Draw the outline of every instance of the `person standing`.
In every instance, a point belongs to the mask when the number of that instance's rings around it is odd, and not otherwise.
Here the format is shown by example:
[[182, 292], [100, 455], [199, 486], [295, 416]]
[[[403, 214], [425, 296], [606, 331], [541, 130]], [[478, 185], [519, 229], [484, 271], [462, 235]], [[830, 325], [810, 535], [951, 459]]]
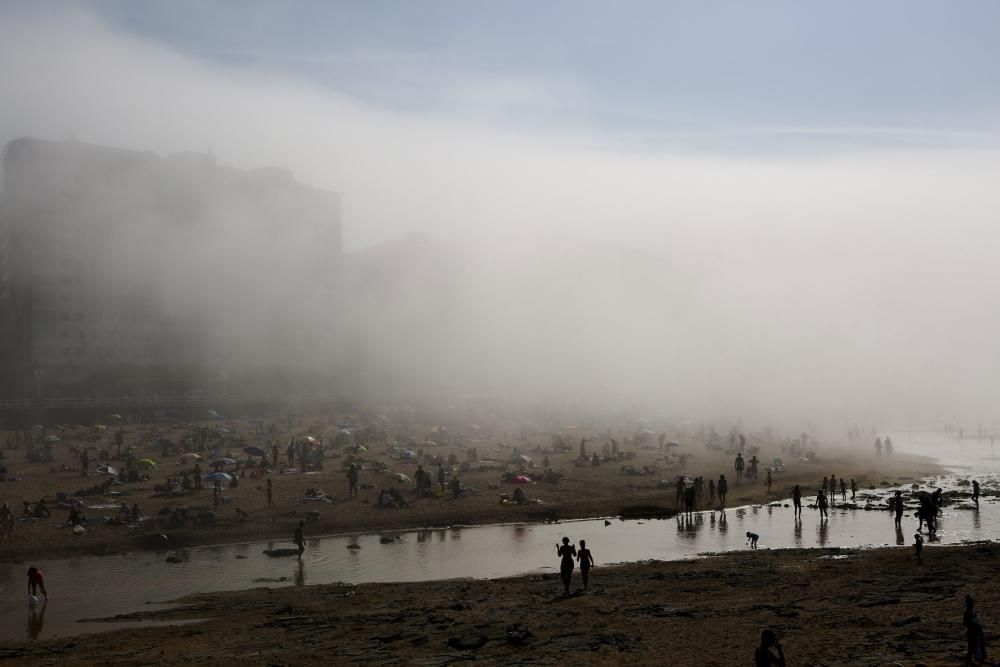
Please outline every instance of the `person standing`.
[[800, 486], [796, 484], [793, 488], [792, 492], [793, 508], [793, 512], [794, 516], [799, 517], [801, 516], [802, 510], [801, 491]]
[[715, 481], [710, 478], [708, 483], [709, 503], [710, 505], [714, 504], [716, 490]]
[[979, 482], [973, 479], [972, 484], [973, 493], [972, 491], [972, 500], [978, 508], [979, 504], [980, 488]]
[[581, 540], [577, 554], [577, 558], [585, 591], [588, 587], [589, 571], [594, 564], [594, 560], [591, 551], [586, 546], [586, 540]]
[[359, 473], [357, 464], [352, 463], [349, 467], [347, 473], [349, 485], [349, 498], [357, 497], [358, 493], [358, 489]]
[[298, 554], [300, 559], [305, 549], [304, 536], [304, 520], [301, 520], [295, 530], [293, 538], [293, 542], [298, 548]]
[[886, 436], [883, 446], [886, 457], [891, 457], [893, 450], [893, 444], [890, 437]]
[[851, 490], [852, 500], [853, 501], [855, 500], [856, 494], [858, 487], [856, 482], [852, 477], [850, 485]]
[[716, 487], [717, 492], [720, 502], [720, 507], [723, 508], [725, 507], [727, 491], [728, 491], [728, 484], [724, 474], [721, 474]]
[[738, 453], [735, 461], [734, 465], [736, 476], [737, 485], [738, 487], [741, 483], [745, 466], [745, 462], [742, 456], [742, 453]]
[[974, 600], [968, 593], [965, 597], [965, 611], [963, 615], [963, 626], [966, 630], [967, 648], [964, 665], [973, 665], [973, 660], [980, 665], [987, 659], [985, 635], [980, 618], [974, 609]]
[[572, 574], [574, 567], [574, 559], [577, 554], [575, 546], [571, 545], [568, 537], [562, 537], [562, 545], [557, 544], [557, 555], [561, 557], [560, 574], [564, 588], [564, 593], [568, 596]]
[[773, 482], [771, 469], [767, 469], [765, 484], [767, 491], [768, 495], [770, 495]]
[[882, 454], [882, 441], [878, 436], [875, 441], [875, 445], [876, 454], [877, 458], [881, 458]]
[[842, 476], [839, 481], [840, 489], [840, 493], [842, 497], [842, 502], [846, 502], [846, 495], [847, 489], [845, 481]]

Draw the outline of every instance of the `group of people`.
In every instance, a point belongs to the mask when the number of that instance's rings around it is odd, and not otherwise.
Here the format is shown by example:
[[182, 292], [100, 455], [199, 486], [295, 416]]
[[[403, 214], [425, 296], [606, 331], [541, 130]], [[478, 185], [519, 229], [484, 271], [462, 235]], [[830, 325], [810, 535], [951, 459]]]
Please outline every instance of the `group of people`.
[[874, 445], [877, 458], [881, 458], [884, 452], [886, 457], [890, 457], [893, 452], [893, 444], [890, 437], [886, 435], [884, 441], [877, 436]]
[[560, 575], [564, 588], [564, 594], [569, 595], [573, 571], [578, 561], [584, 588], [586, 591], [589, 581], [589, 571], [595, 562], [592, 553], [586, 546], [586, 540], [580, 540], [579, 549], [571, 543], [568, 537], [562, 537], [562, 544], [557, 544], [557, 554], [560, 558]]

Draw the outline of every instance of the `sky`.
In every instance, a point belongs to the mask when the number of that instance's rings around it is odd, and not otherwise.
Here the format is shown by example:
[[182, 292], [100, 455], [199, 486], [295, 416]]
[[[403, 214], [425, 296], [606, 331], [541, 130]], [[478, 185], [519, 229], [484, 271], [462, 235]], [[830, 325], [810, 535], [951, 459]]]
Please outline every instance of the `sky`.
[[840, 419], [994, 420], [1000, 363], [993, 344], [1000, 334], [997, 216], [1000, 212], [1000, 4], [989, 2], [626, 2], [84, 2], [0, 4], [0, 140], [29, 135], [167, 152], [199, 150], [237, 167], [282, 166], [306, 182], [343, 193], [345, 247], [353, 252], [416, 231], [449, 240], [477, 271], [463, 278], [470, 292], [509, 317], [502, 323], [475, 310], [477, 324], [448, 368], [471, 368], [484, 349], [504, 361], [480, 372], [557, 392], [586, 384], [624, 397], [661, 395], [690, 412], [721, 406], [732, 414], [829, 411]]

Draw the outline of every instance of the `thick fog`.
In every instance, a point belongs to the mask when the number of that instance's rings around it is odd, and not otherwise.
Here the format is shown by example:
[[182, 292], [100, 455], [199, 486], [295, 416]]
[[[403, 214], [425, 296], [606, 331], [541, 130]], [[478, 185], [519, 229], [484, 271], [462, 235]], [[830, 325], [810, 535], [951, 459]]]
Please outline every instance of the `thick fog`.
[[[245, 169], [272, 166], [290, 169], [303, 183], [342, 193], [345, 255], [339, 295], [323, 304], [281, 269], [295, 258], [278, 258], [271, 270], [244, 275], [247, 294], [284, 294], [281, 321], [313, 331], [307, 352], [316, 368], [353, 369], [342, 376], [368, 394], [491, 395], [564, 399], [586, 405], [634, 406], [677, 418], [810, 419], [836, 424], [850, 421], [937, 424], [954, 419], [993, 421], [1000, 380], [1000, 225], [1000, 151], [991, 137], [911, 136], [891, 142], [830, 139], [808, 150], [784, 150], [781, 132], [764, 141], [774, 146], [726, 150], [726, 137], [694, 142], [678, 137], [650, 141], [590, 131], [570, 118], [560, 126], [518, 128], [490, 114], [448, 116], [387, 110], [278, 71], [210, 63], [120, 34], [84, 13], [7, 11], [0, 25], [0, 141], [26, 136], [168, 153], [209, 152], [219, 163]], [[462, 87], [461, 103], [489, 109], [497, 90], [492, 81]], [[230, 238], [225, 245], [253, 256], [262, 249], [247, 238]], [[574, 93], [528, 86], [516, 94], [537, 98]], [[249, 317], [245, 338], [262, 335]]]

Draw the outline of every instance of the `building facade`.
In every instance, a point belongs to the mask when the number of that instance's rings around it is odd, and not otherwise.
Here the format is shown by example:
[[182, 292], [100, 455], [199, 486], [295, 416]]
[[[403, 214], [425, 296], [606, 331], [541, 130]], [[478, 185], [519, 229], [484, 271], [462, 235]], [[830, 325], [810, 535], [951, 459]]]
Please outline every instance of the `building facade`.
[[24, 138], [8, 143], [3, 156], [3, 188], [0, 194], [0, 393], [10, 396], [104, 395], [213, 390], [229, 375], [247, 367], [309, 364], [308, 355], [321, 354], [315, 329], [326, 325], [314, 316], [332, 309], [341, 259], [341, 202], [338, 194], [302, 185], [288, 172], [272, 168], [247, 171], [220, 166], [209, 156], [189, 154], [166, 156], [68, 142], [56, 143]]

